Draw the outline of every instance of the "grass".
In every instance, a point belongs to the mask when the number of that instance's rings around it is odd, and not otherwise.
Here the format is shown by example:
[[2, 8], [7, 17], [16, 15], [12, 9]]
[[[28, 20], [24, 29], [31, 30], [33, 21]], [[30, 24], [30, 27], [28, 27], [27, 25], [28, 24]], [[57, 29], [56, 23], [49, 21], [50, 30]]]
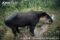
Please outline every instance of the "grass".
[[[2, 36], [2, 38], [4, 38], [6, 40], [12, 40], [10, 39], [14, 37], [11, 37], [12, 33], [13, 32], [10, 32], [8, 28], [7, 28], [5, 24], [4, 26], [4, 20], [5, 16], [11, 15], [12, 14], [16, 12], [21, 12], [34, 11], [44, 11], [48, 13], [48, 14], [52, 16], [53, 15], [55, 15], [55, 19], [52, 25], [49, 26], [49, 29], [47, 33], [48, 33], [48, 34], [44, 36], [51, 37], [57, 37], [56, 34], [57, 36], [58, 32], [57, 33], [55, 32], [59, 29], [56, 27], [60, 26], [60, 10], [59, 6], [60, 5], [56, 6], [56, 1], [58, 0], [48, 0], [50, 1], [46, 0], [23, 0], [16, 5], [10, 4], [12, 5], [6, 6], [5, 6], [2, 8], [0, 8], [0, 30], [2, 30], [2, 32], [0, 32], [1, 35], [0, 36]], [[39, 22], [39, 24], [40, 24], [40, 23]], [[38, 26], [38, 25], [37, 24], [37, 26]], [[2, 40], [2, 39], [1, 38], [1, 40]]]

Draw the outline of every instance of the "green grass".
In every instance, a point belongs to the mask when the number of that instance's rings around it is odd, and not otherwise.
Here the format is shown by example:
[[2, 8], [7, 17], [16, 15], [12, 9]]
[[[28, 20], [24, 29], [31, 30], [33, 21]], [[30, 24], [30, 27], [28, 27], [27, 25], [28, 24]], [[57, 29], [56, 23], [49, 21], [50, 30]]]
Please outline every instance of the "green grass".
[[[58, 0], [23, 0], [16, 5], [11, 4], [11, 5], [8, 6], [4, 6], [4, 7], [0, 8], [0, 30], [4, 30], [2, 32], [0, 32], [2, 36], [3, 35], [3, 37], [7, 38], [7, 39], [11, 39], [6, 37], [10, 37], [10, 36], [8, 36], [8, 34], [10, 35], [8, 32], [9, 31], [8, 28], [6, 27], [6, 25], [4, 25], [4, 18], [5, 18], [5, 16], [7, 16], [13, 14], [14, 12], [43, 11], [47, 12], [49, 15], [52, 15], [53, 14], [55, 15], [55, 19], [52, 25], [49, 26], [49, 29], [48, 32], [47, 32], [48, 34], [46, 36], [48, 36], [48, 37], [56, 37], [56, 36], [58, 33], [55, 34], [56, 31], [57, 31], [58, 29], [57, 29], [58, 26], [60, 26], [60, 8], [59, 7], [60, 7], [59, 4], [57, 2], [58, 2]], [[5, 33], [5, 36], [4, 36]], [[57, 4], [56, 4], [57, 3]], [[57, 4], [58, 4], [58, 5]], [[59, 9], [58, 9], [59, 8]]]

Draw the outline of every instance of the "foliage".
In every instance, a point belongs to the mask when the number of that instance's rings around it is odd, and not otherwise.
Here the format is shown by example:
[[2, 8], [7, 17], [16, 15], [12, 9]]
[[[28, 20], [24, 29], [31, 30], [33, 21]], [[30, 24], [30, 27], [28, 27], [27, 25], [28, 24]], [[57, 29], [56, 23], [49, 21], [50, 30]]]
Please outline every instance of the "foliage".
[[[47, 33], [49, 33], [45, 36], [50, 37], [57, 37], [55, 36], [59, 33], [57, 32], [55, 32], [59, 29], [56, 27], [60, 26], [60, 0], [13, 0], [14, 1], [12, 2], [12, 0], [4, 0], [4, 1], [8, 1], [12, 3], [10, 4], [6, 5], [2, 5], [3, 0], [0, 0], [0, 29], [1, 27], [3, 31], [1, 33], [0, 31], [0, 36], [3, 36], [7, 29], [5, 28], [4, 21], [5, 16], [12, 14], [12, 12], [16, 12], [25, 11], [32, 11], [30, 10], [35, 11], [45, 11], [50, 14], [55, 14], [56, 15], [55, 19], [56, 17], [56, 19], [53, 24], [49, 27], [49, 29]], [[17, 2], [17, 4], [11, 4], [14, 2]], [[57, 12], [56, 13], [56, 11], [57, 11]], [[58, 14], [59, 15], [57, 15], [57, 14]]]

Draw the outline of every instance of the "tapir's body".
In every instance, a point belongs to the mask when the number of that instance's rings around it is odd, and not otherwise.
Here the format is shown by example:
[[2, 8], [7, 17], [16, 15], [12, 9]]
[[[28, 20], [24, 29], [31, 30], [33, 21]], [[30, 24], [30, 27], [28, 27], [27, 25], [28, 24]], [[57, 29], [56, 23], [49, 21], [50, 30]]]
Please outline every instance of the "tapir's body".
[[51, 20], [50, 21], [52, 22], [52, 19], [49, 17], [51, 16], [48, 15], [44, 12], [38, 11], [39, 12], [35, 11], [37, 12], [34, 11], [32, 12], [21, 13], [17, 13], [6, 18], [5, 19], [5, 24], [12, 29], [13, 32], [16, 36], [16, 32], [20, 33], [19, 32], [18, 27], [22, 27], [29, 26], [30, 31], [34, 36], [34, 32], [35, 26], [38, 22], [41, 16], [42, 16], [42, 17], [47, 15], [48, 16], [47, 18], [50, 18], [51, 19]]
[[[39, 20], [38, 15], [37, 15], [34, 13], [22, 13], [18, 14], [18, 13], [14, 15], [13, 15], [10, 17], [11, 16], [7, 17], [6, 21], [7, 21], [8, 26], [11, 26], [9, 27], [14, 26], [15, 27], [16, 26], [21, 27], [28, 26], [32, 25], [31, 26], [36, 24], [38, 21]], [[11, 17], [12, 17], [12, 18], [11, 19]]]

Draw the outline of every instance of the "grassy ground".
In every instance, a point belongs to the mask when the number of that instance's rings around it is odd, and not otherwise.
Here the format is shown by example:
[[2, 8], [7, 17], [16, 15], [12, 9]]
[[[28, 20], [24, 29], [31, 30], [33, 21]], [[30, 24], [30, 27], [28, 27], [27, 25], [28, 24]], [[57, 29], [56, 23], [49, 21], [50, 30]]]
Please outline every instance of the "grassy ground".
[[[16, 12], [27, 12], [27, 11], [44, 11], [47, 12], [52, 17], [54, 14], [53, 23], [51, 25], [48, 26], [48, 31], [43, 34], [43, 37], [49, 37], [50, 38], [50, 37], [58, 37], [60, 34], [59, 33], [60, 33], [60, 8], [58, 7], [57, 9], [57, 6], [55, 5], [56, 3], [55, 3], [56, 1], [54, 3], [54, 0], [52, 1], [47, 2], [46, 0], [45, 1], [43, 0], [44, 2], [42, 2], [42, 0], [40, 0], [40, 3], [39, 0], [36, 1], [36, 0], [33, 0], [33, 1], [27, 1], [27, 0], [24, 1], [24, 0], [21, 2], [21, 4], [18, 3], [19, 5], [13, 5], [12, 3], [11, 5], [8, 6], [5, 6], [6, 7], [0, 8], [0, 40], [4, 39], [3, 40], [13, 40], [13, 38], [14, 37], [13, 34], [10, 28], [6, 27], [6, 25], [4, 24], [4, 18], [5, 18], [5, 16], [7, 16], [12, 14]], [[22, 37], [22, 38], [26, 38], [29, 37], [30, 39], [31, 40], [33, 37], [31, 37], [28, 31], [26, 31], [26, 28], [24, 28], [25, 30], [22, 29], [21, 31], [22, 31], [22, 34], [19, 34], [17, 33], [19, 35], [18, 38], [21, 38]], [[43, 25], [40, 22], [36, 25], [37, 28], [41, 28], [37, 26]], [[40, 30], [37, 31], [37, 32], [40, 32]], [[22, 40], [22, 39], [19, 39], [19, 40]], [[51, 6], [53, 5], [54, 7]], [[41, 2], [42, 2], [42, 3]], [[59, 8], [59, 9], [58, 9]], [[26, 31], [26, 32], [25, 31]], [[28, 40], [28, 39], [27, 39]], [[44, 39], [45, 40], [45, 39]], [[55, 40], [55, 39], [54, 39]]]

